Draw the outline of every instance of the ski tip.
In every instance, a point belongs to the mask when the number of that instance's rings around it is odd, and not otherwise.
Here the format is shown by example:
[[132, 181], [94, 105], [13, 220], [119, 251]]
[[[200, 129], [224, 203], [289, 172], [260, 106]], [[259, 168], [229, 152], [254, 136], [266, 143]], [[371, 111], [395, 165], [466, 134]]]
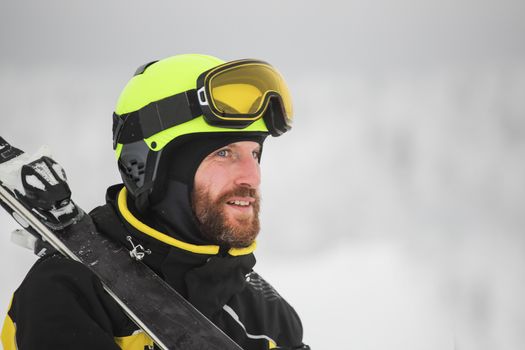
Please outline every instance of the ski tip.
[[0, 148], [1, 150], [4, 146], [5, 148], [5, 145], [9, 145], [9, 144], [4, 138], [0, 136]]
[[0, 164], [4, 163], [22, 154], [23, 154], [23, 152], [10, 144], [2, 137], [0, 135]]

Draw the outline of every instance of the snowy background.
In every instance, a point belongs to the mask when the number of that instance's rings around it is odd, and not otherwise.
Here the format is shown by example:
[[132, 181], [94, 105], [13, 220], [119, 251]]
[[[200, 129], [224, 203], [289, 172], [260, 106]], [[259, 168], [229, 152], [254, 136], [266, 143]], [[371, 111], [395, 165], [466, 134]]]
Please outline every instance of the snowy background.
[[[250, 57], [265, 59], [280, 69], [291, 87], [295, 104], [295, 124], [292, 133], [266, 143], [263, 158], [263, 226], [258, 249], [258, 270], [295, 306], [304, 321], [305, 339], [314, 349], [485, 350], [517, 350], [525, 347], [525, 52], [525, 2], [516, 0], [456, 1], [403, 0], [305, 1], [297, 0], [176, 2], [172, 1], [0, 1], [0, 135], [29, 152], [46, 143], [68, 173], [76, 201], [87, 210], [103, 202], [106, 187], [119, 181], [111, 146], [111, 114], [119, 92], [140, 64], [170, 55], [191, 52], [212, 54], [227, 60]], [[35, 260], [31, 252], [10, 243], [9, 234], [17, 225], [5, 214], [0, 212], [0, 311], [5, 312], [11, 295]]]

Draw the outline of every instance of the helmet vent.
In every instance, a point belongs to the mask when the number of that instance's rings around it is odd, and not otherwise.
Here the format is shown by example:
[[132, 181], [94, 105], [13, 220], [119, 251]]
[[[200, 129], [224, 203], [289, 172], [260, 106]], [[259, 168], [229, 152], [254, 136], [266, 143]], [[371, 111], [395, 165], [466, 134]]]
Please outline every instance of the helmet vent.
[[150, 149], [143, 140], [137, 142], [125, 144], [123, 145], [118, 162], [118, 167], [125, 185], [132, 196], [137, 197], [144, 188], [145, 185], [150, 186], [151, 181], [148, 177], [150, 173], [148, 159], [150, 159]]
[[127, 177], [138, 185], [141, 180], [143, 180], [145, 172], [145, 164], [134, 159], [129, 161], [129, 162], [125, 168]]

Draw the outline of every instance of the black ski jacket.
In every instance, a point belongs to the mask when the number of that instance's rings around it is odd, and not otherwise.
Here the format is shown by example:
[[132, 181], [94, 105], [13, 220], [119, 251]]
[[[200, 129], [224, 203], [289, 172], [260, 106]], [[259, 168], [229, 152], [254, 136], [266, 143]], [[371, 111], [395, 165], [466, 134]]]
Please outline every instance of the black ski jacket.
[[[211, 254], [203, 252], [202, 247], [178, 241], [165, 243], [144, 232], [150, 227], [138, 225], [126, 206], [116, 200], [122, 186], [113, 186], [108, 191], [107, 204], [97, 208], [90, 213], [98, 229], [130, 250], [138, 244], [151, 251], [143, 261], [244, 349], [309, 349], [302, 341], [302, 325], [294, 309], [260, 276], [252, 269], [255, 263], [253, 248], [223, 250]], [[5, 350], [61, 349], [94, 350], [116, 349], [135, 350], [154, 349], [153, 341], [132, 322], [103, 288], [99, 279], [87, 268], [79, 263], [56, 254], [38, 259], [14, 295], [2, 328], [2, 343]]]

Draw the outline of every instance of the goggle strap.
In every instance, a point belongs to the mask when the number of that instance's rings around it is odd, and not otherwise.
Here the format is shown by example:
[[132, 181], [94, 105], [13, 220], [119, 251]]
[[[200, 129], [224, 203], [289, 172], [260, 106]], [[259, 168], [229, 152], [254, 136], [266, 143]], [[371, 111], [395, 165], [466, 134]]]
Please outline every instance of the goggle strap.
[[113, 115], [113, 125], [112, 129], [113, 137], [113, 148], [115, 151], [118, 141], [120, 140], [120, 136], [124, 122], [124, 117], [125, 116], [121, 117], [114, 112]]
[[196, 117], [203, 115], [198, 100], [196, 90], [192, 89], [151, 103], [136, 111], [131, 113], [119, 116], [114, 114], [113, 132], [114, 142], [114, 147], [119, 143], [126, 144], [147, 138], [157, 133], [172, 127], [189, 121]]

